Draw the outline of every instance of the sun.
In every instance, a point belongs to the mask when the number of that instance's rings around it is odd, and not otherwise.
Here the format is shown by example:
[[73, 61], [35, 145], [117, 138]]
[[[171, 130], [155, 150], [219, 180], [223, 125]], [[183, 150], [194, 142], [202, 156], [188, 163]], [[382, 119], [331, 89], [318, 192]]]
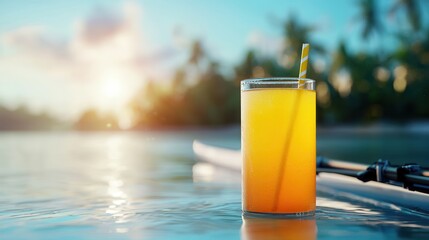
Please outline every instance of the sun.
[[98, 83], [98, 86], [96, 87], [98, 94], [96, 94], [98, 102], [98, 108], [103, 111], [112, 112], [118, 112], [125, 105], [128, 100], [130, 96], [130, 92], [126, 85], [123, 75], [114, 74], [114, 72], [105, 72], [103, 76]]
[[133, 117], [127, 106], [130, 100], [133, 95], [136, 88], [133, 84], [130, 84], [131, 79], [130, 76], [124, 73], [119, 74], [118, 72], [110, 71], [106, 71], [100, 79], [96, 87], [98, 94], [95, 95], [97, 100], [97, 109], [102, 112], [109, 113], [113, 113], [117, 118], [120, 129], [127, 129], [132, 125], [133, 121]]
[[124, 93], [124, 88], [123, 83], [121, 83], [120, 79], [114, 78], [107, 78], [102, 85], [101, 90], [101, 92], [103, 96], [111, 99], [116, 100], [120, 99]]

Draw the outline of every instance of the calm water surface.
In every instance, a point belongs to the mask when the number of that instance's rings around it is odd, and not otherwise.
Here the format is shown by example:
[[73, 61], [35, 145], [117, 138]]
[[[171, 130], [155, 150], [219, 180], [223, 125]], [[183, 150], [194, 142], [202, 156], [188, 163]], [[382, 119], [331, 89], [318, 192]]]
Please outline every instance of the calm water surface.
[[[193, 175], [194, 158], [191, 147], [193, 139], [198, 138], [206, 142], [223, 146], [239, 147], [239, 129], [217, 131], [160, 132], [138, 133], [0, 133], [0, 239], [277, 239], [364, 239], [429, 239], [429, 215], [408, 213], [382, 204], [365, 203], [339, 196], [318, 193], [316, 219], [282, 221], [254, 219], [241, 219], [240, 184], [236, 179], [209, 179]], [[396, 134], [387, 137], [371, 134], [336, 134], [327, 132], [318, 135], [318, 153], [326, 156], [354, 161], [371, 162], [382, 156], [398, 162], [404, 159], [424, 163], [429, 159], [428, 136], [423, 134], [406, 135]]]

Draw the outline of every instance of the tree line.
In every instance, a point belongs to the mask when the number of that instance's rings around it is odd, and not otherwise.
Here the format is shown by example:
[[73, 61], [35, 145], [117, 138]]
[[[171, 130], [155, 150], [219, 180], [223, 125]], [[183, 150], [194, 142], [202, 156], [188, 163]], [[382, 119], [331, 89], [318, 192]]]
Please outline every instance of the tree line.
[[[229, 67], [209, 57], [202, 41], [195, 41], [190, 48], [188, 61], [176, 69], [173, 80], [168, 84], [163, 81], [150, 80], [132, 100], [129, 105], [136, 119], [132, 129], [195, 126], [214, 126], [240, 123], [240, 81], [248, 78], [297, 76], [299, 65], [299, 55], [302, 43], [307, 42], [311, 44], [310, 62], [307, 76], [316, 80], [317, 102], [317, 121], [322, 124], [357, 123], [376, 121], [391, 121], [398, 122], [429, 118], [429, 29], [423, 27], [420, 9], [428, 3], [412, 0], [398, 0], [388, 9], [380, 9], [375, 0], [362, 0], [357, 2], [360, 14], [354, 19], [361, 24], [361, 41], [373, 41], [377, 39], [380, 43], [381, 51], [352, 51], [347, 41], [340, 41], [333, 52], [328, 52], [325, 47], [314, 40], [317, 27], [303, 24], [298, 18], [291, 16], [279, 25], [282, 32], [283, 50], [275, 56], [269, 56], [256, 49], [248, 49], [240, 62], [233, 67], [233, 73], [226, 74], [221, 70]], [[406, 29], [394, 29], [387, 32], [382, 20], [397, 15], [407, 19]], [[396, 41], [395, 50], [384, 50], [383, 45], [385, 38]], [[89, 118], [87, 111], [76, 125], [85, 128]], [[316, 59], [322, 60], [325, 66], [318, 65]], [[110, 117], [108, 121], [115, 122]]]

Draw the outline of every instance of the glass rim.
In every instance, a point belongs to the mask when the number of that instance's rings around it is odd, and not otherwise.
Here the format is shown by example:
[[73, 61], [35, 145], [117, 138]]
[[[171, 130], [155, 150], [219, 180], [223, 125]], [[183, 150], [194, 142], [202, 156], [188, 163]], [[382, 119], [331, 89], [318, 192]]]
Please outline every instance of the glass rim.
[[316, 81], [315, 80], [307, 78], [289, 77], [273, 77], [269, 78], [253, 78], [242, 80], [240, 84], [242, 85], [250, 83], [262, 83], [267, 84], [265, 83], [274, 84], [280, 84], [295, 83], [300, 81], [304, 81], [307, 83], [313, 83]]
[[272, 77], [270, 78], [258, 78], [248, 79], [242, 80], [240, 84], [241, 88], [241, 91], [245, 91], [258, 89], [275, 88], [302, 89], [315, 91], [315, 85], [316, 81], [312, 79], [307, 78], [289, 77]]

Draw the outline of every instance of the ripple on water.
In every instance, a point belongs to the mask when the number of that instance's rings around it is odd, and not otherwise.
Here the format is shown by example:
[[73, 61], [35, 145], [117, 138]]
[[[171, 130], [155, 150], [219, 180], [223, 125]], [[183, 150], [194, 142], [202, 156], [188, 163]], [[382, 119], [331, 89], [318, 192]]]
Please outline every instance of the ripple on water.
[[[241, 213], [241, 189], [238, 183], [194, 181], [192, 176], [193, 154], [190, 147], [193, 137], [172, 136], [165, 133], [151, 136], [136, 135], [127, 135], [67, 134], [56, 137], [34, 134], [22, 139], [18, 136], [10, 135], [7, 140], [0, 135], [0, 146], [7, 146], [7, 151], [16, 152], [13, 159], [0, 157], [0, 239], [29, 239], [33, 238], [46, 239], [116, 239], [120, 238], [151, 239], [240, 239], [240, 231], [252, 231], [250, 224], [243, 230]], [[340, 196], [318, 193], [318, 205], [315, 219], [318, 231], [318, 239], [329, 239], [335, 236], [351, 239], [369, 237], [373, 240], [378, 239], [424, 238], [429, 236], [427, 215], [417, 215], [411, 210], [367, 202]], [[40, 142], [36, 147], [32, 146], [34, 142]], [[5, 142], [16, 142], [15, 146]]]

